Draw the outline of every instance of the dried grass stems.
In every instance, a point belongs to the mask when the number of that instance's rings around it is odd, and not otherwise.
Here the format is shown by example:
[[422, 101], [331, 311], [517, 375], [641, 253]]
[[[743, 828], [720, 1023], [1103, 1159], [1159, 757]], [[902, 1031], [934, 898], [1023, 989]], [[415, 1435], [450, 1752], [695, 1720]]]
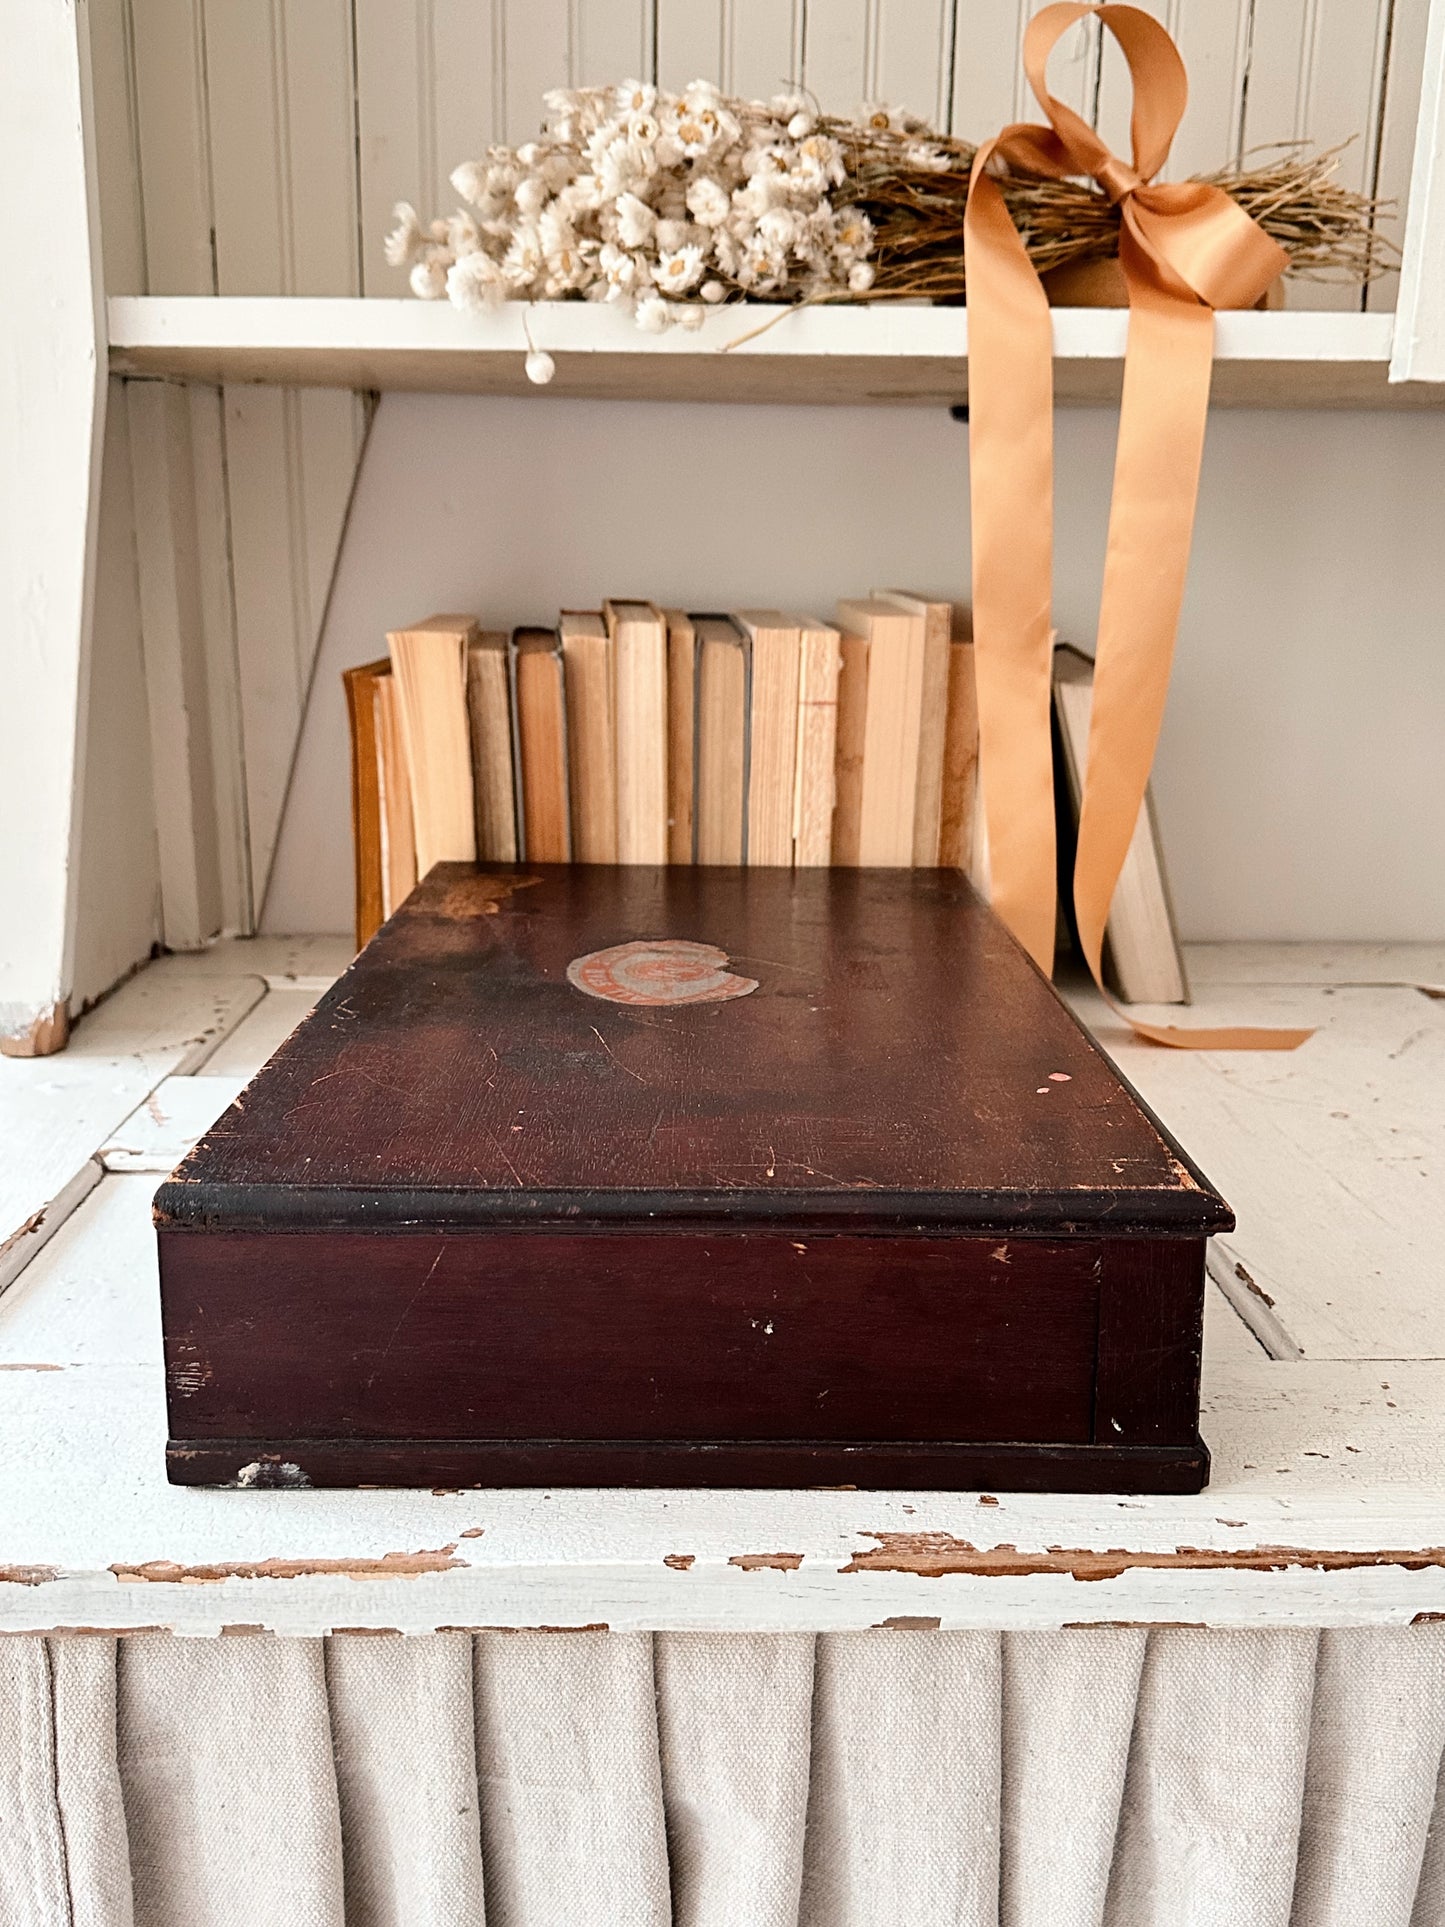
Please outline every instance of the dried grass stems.
[[[866, 297], [960, 299], [964, 296], [963, 219], [974, 147], [962, 141], [929, 135], [935, 163], [925, 169], [909, 163], [917, 141], [882, 130], [863, 133], [852, 121], [825, 122], [847, 153], [847, 180], [836, 197], [865, 211], [874, 227], [875, 282]], [[1398, 248], [1379, 228], [1394, 205], [1347, 188], [1337, 178], [1342, 146], [1312, 154], [1296, 143], [1260, 150], [1258, 165], [1222, 169], [1197, 177], [1226, 190], [1287, 252], [1293, 274], [1367, 283], [1398, 264]], [[1008, 177], [1003, 191], [1031, 259], [1039, 272], [1118, 255], [1119, 208], [1091, 183]]]
[[[549, 92], [539, 137], [516, 148], [495, 145], [450, 176], [464, 206], [425, 224], [409, 204], [398, 204], [385, 252], [419, 296], [481, 311], [507, 300], [583, 299], [616, 305], [648, 332], [701, 327], [708, 307], [739, 300], [783, 304], [894, 299], [964, 299], [963, 225], [974, 146], [939, 134], [899, 107], [868, 103], [853, 117], [823, 115], [809, 96], [793, 91], [760, 103], [734, 99], [700, 79], [676, 95], [643, 83]], [[1340, 184], [1339, 148], [1316, 154], [1294, 145], [1270, 150], [1255, 164], [1203, 177], [1230, 193], [1283, 248], [1298, 273], [1347, 276], [1358, 286], [1393, 265], [1397, 252], [1377, 227], [1387, 205]], [[1120, 212], [1091, 181], [1005, 176], [1002, 186], [1031, 259], [1041, 273], [1117, 255]], [[537, 380], [547, 379], [547, 357], [534, 355]]]

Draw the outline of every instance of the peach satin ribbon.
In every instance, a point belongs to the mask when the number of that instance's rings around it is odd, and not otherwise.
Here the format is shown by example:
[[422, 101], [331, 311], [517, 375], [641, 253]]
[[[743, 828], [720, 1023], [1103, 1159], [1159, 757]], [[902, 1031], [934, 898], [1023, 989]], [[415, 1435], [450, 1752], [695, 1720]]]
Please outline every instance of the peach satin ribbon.
[[[1109, 905], [1138, 820], [1162, 717], [1188, 560], [1212, 368], [1214, 309], [1252, 306], [1287, 264], [1283, 252], [1223, 190], [1199, 183], [1154, 184], [1184, 109], [1188, 85], [1178, 49], [1157, 21], [1130, 5], [1062, 0], [1034, 16], [1023, 43], [1026, 76], [1051, 125], [1011, 125], [975, 154], [965, 218], [975, 641], [980, 743], [994, 907], [1044, 971], [1051, 970], [1057, 890], [1050, 730], [1052, 522], [1052, 324], [1047, 300], [990, 166], [1049, 179], [1089, 174], [1121, 208], [1120, 261], [1128, 288], [1130, 321], [1094, 676], [1092, 718], [1074, 878], [1074, 902], [1081, 943], [1097, 984]], [[1047, 57], [1063, 32], [1085, 15], [1096, 15], [1125, 53], [1133, 81], [1132, 165], [1115, 156], [1087, 123], [1046, 91]], [[1202, 1049], [1294, 1048], [1312, 1033], [1303, 1030], [1193, 1029], [1145, 1024], [1121, 1012], [1141, 1035], [1159, 1044]]]

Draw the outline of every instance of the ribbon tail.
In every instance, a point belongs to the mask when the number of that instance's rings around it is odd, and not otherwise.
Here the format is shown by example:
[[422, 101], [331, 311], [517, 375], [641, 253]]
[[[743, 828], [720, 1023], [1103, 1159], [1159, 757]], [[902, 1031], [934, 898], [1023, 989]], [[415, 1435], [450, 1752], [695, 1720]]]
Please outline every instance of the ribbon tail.
[[981, 791], [987, 829], [993, 908], [1046, 975], [1052, 971], [1057, 894], [1050, 726], [1053, 454], [1052, 449], [1052, 324], [1044, 292], [995, 181], [983, 171], [987, 149], [976, 160], [965, 219], [970, 415], [969, 431], [974, 632]]
[[1209, 308], [1160, 289], [1125, 229], [1120, 252], [1130, 292], [1130, 322], [1094, 676], [1091, 722], [1074, 877], [1074, 904], [1081, 945], [1096, 983], [1116, 1012], [1144, 1038], [1167, 1047], [1217, 1050], [1294, 1049], [1313, 1033], [1307, 1030], [1237, 1028], [1187, 1029], [1138, 1021], [1102, 990], [1102, 952], [1110, 904], [1143, 804], [1166, 698], [1189, 556], [1212, 372], [1213, 314]]

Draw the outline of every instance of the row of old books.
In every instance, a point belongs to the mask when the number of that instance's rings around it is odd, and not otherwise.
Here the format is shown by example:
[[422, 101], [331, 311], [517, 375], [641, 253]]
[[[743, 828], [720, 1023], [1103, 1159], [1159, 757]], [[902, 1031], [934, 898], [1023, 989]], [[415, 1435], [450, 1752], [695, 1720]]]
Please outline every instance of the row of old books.
[[[838, 602], [834, 622], [769, 609], [695, 615], [637, 600], [608, 599], [598, 611], [562, 611], [555, 626], [486, 631], [471, 616], [437, 616], [388, 636], [388, 657], [344, 673], [350, 722], [358, 943], [365, 941], [435, 862], [444, 860], [958, 867], [986, 886], [987, 855], [977, 792], [978, 741], [972, 648], [966, 616], [952, 603], [899, 590]], [[1118, 989], [1130, 1000], [1165, 1002], [1188, 998], [1151, 813], [1145, 810], [1109, 928], [1109, 961]], [[1090, 660], [1062, 647], [1055, 655], [1055, 704], [1062, 792], [1077, 799], [1087, 750]]]

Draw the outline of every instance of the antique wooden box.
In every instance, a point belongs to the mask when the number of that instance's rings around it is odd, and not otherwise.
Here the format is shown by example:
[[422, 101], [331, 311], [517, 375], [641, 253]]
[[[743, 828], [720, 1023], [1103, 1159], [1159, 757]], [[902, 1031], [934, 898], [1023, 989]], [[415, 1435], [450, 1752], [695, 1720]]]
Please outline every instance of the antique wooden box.
[[173, 1481], [233, 1484], [715, 1484], [1197, 1490], [1209, 1464], [1197, 1427], [1205, 1237], [1232, 1224], [1227, 1207], [1093, 1044], [994, 917], [956, 872], [448, 865], [437, 867], [157, 1194]]

